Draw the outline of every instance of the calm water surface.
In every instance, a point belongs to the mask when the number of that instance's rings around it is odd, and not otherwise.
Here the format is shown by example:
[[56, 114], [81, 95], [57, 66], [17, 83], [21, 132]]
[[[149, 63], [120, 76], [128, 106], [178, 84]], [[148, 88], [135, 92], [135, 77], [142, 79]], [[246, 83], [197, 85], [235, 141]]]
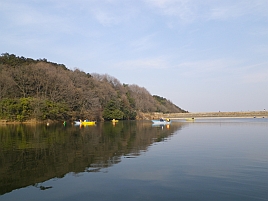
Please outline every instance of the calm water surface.
[[148, 121], [122, 121], [115, 125], [109, 122], [102, 123], [89, 127], [81, 127], [57, 125], [46, 126], [12, 125], [0, 126], [0, 201], [62, 200], [67, 201], [77, 200], [81, 201], [88, 200], [107, 200], [111, 201], [118, 200], [205, 200], [232, 200], [237, 201], [268, 200], [268, 119], [222, 119], [198, 120], [189, 123], [180, 121], [174, 122], [168, 127], [155, 127]]

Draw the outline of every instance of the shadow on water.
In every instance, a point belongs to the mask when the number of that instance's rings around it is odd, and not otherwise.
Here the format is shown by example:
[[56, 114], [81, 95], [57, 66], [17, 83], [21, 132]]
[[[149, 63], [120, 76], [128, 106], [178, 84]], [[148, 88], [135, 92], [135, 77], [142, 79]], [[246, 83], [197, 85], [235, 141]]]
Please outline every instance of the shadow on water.
[[0, 126], [0, 195], [31, 185], [46, 191], [53, 186], [38, 186], [38, 183], [46, 181], [52, 178], [61, 178], [70, 172], [78, 173], [81, 172], [98, 172], [107, 167], [111, 166], [120, 162], [122, 157], [130, 158], [139, 156], [141, 152], [146, 152], [149, 146], [153, 144], [164, 140], [172, 136], [177, 130], [181, 129], [183, 124], [177, 123], [169, 126], [153, 127], [150, 121], [124, 121], [113, 124], [110, 122], [99, 123], [95, 126], [82, 127], [70, 125], [63, 126], [63, 124], [46, 126], [47, 125], [4, 125]]

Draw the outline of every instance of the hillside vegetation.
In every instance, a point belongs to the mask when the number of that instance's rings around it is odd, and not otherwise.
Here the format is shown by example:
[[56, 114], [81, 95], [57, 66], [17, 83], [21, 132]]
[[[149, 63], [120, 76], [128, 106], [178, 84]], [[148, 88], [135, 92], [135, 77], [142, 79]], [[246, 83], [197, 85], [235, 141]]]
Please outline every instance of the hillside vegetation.
[[4, 119], [10, 121], [26, 121], [31, 119], [42, 120], [64, 120], [87, 119], [93, 120], [128, 119], [135, 119], [140, 112], [146, 113], [149, 112], [175, 113], [186, 112], [165, 98], [156, 95], [152, 96], [145, 88], [134, 84], [121, 84], [119, 80], [106, 74], [102, 75], [95, 73], [89, 74], [78, 69], [70, 70], [64, 65], [50, 62], [45, 59], [40, 59], [36, 60], [17, 56], [13, 54], [4, 53], [0, 57], [0, 119]]

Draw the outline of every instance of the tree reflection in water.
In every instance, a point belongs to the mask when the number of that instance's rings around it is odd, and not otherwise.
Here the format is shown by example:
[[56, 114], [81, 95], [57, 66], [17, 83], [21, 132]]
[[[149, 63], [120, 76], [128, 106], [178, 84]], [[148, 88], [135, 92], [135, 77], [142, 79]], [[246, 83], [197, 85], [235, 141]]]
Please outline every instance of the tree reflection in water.
[[98, 172], [107, 167], [111, 166], [120, 162], [122, 157], [137, 157], [142, 152], [146, 151], [148, 147], [153, 143], [165, 140], [169, 137], [177, 130], [181, 128], [182, 124], [175, 124], [168, 127], [152, 127], [151, 122], [147, 121], [122, 121], [114, 125], [110, 122], [99, 123], [95, 126], [82, 127], [70, 125], [62, 126], [62, 124], [56, 125], [10, 125], [0, 126], [0, 196], [13, 190], [28, 186], [33, 184], [41, 190], [46, 190], [53, 187], [38, 186], [38, 183], [46, 181], [52, 178], [61, 178], [69, 172], [79, 173], [80, 172]]

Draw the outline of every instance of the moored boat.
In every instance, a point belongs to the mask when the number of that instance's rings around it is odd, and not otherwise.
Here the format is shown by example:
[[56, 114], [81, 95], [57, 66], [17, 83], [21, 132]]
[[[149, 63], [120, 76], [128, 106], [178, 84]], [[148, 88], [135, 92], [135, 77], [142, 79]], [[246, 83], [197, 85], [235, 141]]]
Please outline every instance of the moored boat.
[[83, 121], [79, 120], [81, 121], [74, 121], [74, 125], [81, 125], [85, 126], [90, 125], [95, 125], [96, 123], [96, 121], [85, 121], [87, 120]]
[[152, 120], [153, 124], [156, 125], [164, 125], [171, 124], [171, 123], [170, 119], [167, 119], [165, 120], [161, 118], [162, 119], [156, 120]]
[[86, 121], [82, 122], [82, 125], [95, 125], [97, 123], [94, 121], [87, 121], [85, 122]]
[[186, 121], [194, 121], [195, 120], [194, 117], [192, 118], [186, 118]]
[[74, 125], [80, 125], [82, 123], [79, 121], [74, 121]]

